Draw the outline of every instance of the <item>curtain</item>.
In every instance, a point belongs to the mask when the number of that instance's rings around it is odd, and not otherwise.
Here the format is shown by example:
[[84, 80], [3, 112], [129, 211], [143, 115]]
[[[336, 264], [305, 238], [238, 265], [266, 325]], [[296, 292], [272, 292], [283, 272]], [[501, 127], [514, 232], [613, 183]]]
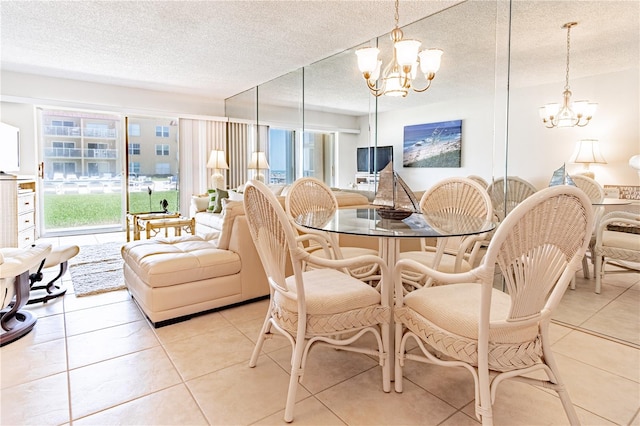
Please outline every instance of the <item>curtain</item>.
[[180, 158], [184, 159], [181, 169], [181, 198], [180, 203], [185, 215], [190, 203], [191, 194], [203, 194], [209, 188], [211, 171], [206, 168], [207, 161], [211, 150], [226, 150], [226, 121], [183, 119], [182, 117], [179, 121]]
[[227, 122], [228, 134], [228, 156], [230, 168], [229, 173], [229, 187], [235, 188], [243, 184], [247, 181], [248, 171], [248, 163], [251, 152], [249, 145], [249, 125], [244, 123]]

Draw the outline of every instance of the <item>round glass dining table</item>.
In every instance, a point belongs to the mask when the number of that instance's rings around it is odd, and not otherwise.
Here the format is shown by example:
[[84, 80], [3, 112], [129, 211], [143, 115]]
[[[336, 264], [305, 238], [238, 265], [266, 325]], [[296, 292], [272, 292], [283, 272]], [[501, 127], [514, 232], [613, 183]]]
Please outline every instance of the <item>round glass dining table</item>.
[[[331, 233], [376, 237], [380, 240], [380, 255], [389, 269], [391, 275], [388, 283], [381, 283], [389, 288], [382, 291], [389, 296], [389, 306], [393, 306], [394, 296], [393, 270], [399, 256], [400, 240], [404, 238], [437, 238], [434, 268], [438, 264], [444, 252], [446, 237], [463, 236], [481, 234], [494, 230], [496, 224], [476, 217], [452, 213], [415, 213], [403, 220], [385, 219], [381, 218], [375, 208], [343, 208], [332, 211], [325, 210], [301, 214], [294, 219], [299, 226]], [[389, 356], [393, 373], [394, 348], [394, 339], [392, 336]], [[390, 332], [394, 330], [393, 319], [390, 325]]]

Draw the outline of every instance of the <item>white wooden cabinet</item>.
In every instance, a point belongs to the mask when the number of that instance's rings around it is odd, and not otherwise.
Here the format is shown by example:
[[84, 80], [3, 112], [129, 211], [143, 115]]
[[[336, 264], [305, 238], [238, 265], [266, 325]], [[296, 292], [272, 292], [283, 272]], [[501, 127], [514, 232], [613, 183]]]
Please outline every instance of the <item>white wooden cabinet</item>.
[[30, 178], [14, 177], [0, 177], [0, 247], [28, 247], [35, 242], [36, 236], [36, 211], [35, 207], [36, 193], [36, 181]]

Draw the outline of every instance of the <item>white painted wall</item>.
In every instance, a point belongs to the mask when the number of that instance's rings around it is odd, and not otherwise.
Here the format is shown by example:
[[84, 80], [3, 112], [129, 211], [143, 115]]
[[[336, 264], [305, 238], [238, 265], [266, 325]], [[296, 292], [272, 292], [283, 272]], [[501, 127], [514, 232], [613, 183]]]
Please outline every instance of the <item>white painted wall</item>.
[[[566, 162], [568, 173], [577, 173], [583, 169], [583, 165], [567, 163], [579, 139], [599, 139], [606, 164], [590, 166], [597, 181], [603, 185], [640, 185], [638, 173], [627, 165], [631, 156], [640, 153], [640, 70], [636, 68], [619, 72], [571, 81], [575, 100], [586, 99], [599, 104], [597, 113], [591, 123], [583, 128], [546, 129], [538, 117], [538, 107], [548, 102], [561, 102], [563, 83], [541, 86], [511, 89], [509, 103], [508, 174], [524, 177], [540, 189], [547, 186], [553, 171]], [[501, 117], [494, 117], [494, 98], [486, 99], [467, 99], [463, 102], [438, 103], [410, 110], [402, 110], [379, 114], [378, 146], [394, 145], [394, 168], [411, 188], [417, 191], [425, 189], [441, 179], [451, 176], [479, 175], [490, 181], [491, 177], [504, 175], [505, 155]], [[402, 147], [404, 126], [458, 119], [462, 119], [462, 168], [402, 168]], [[357, 146], [371, 145], [371, 135], [367, 132], [368, 116], [361, 117], [361, 133]], [[355, 170], [355, 147], [352, 162]]]

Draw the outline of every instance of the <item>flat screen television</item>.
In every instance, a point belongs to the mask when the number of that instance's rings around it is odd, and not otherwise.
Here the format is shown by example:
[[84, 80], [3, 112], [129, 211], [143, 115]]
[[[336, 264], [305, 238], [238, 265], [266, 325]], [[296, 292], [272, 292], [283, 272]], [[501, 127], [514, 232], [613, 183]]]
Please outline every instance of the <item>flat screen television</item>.
[[381, 171], [389, 162], [393, 160], [393, 146], [381, 146], [377, 147], [365, 147], [357, 148], [357, 171], [365, 173], [373, 173]]
[[4, 174], [8, 174], [8, 172], [18, 172], [20, 169], [20, 133], [19, 128], [0, 122], [0, 146], [2, 151], [2, 155], [0, 155], [0, 175]]

